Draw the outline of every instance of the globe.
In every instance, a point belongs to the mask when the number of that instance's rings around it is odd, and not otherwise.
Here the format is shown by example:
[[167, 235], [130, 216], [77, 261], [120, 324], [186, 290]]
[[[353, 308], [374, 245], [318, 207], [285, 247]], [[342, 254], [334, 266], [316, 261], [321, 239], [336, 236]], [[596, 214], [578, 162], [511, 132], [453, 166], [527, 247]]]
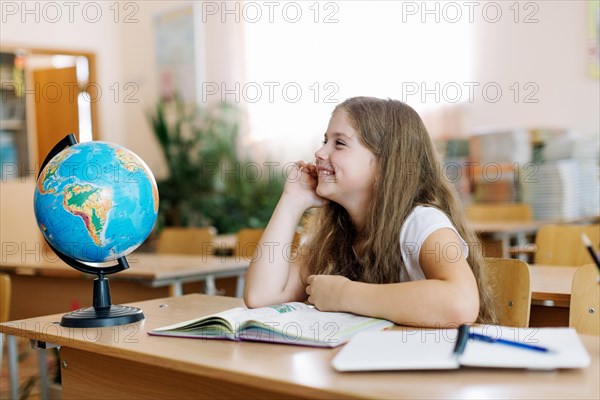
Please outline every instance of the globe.
[[94, 141], [75, 144], [62, 150], [49, 161], [38, 176], [34, 197], [35, 216], [40, 229], [47, 241], [57, 250], [78, 261], [100, 263], [115, 260], [132, 252], [142, 244], [150, 233], [156, 221], [159, 203], [157, 186], [151, 171], [141, 158], [126, 148], [112, 143]]

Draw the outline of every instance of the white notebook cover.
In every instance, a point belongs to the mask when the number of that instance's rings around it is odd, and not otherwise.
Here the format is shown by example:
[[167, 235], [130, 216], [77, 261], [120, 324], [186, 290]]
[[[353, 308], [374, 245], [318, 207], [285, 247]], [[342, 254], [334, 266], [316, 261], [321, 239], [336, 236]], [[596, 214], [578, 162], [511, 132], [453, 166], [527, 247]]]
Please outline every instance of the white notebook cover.
[[488, 336], [537, 345], [549, 348], [552, 352], [546, 353], [538, 352], [497, 343], [490, 343], [468, 340], [464, 353], [458, 359], [453, 353], [458, 329], [421, 330], [415, 329], [359, 333], [346, 344], [333, 359], [332, 364], [337, 371], [415, 370], [446, 369], [456, 369], [463, 366], [501, 368], [549, 369], [564, 368], [584, 368], [590, 364], [590, 358], [574, 329], [568, 328], [514, 328], [487, 325], [472, 328], [472, 332], [484, 334]]

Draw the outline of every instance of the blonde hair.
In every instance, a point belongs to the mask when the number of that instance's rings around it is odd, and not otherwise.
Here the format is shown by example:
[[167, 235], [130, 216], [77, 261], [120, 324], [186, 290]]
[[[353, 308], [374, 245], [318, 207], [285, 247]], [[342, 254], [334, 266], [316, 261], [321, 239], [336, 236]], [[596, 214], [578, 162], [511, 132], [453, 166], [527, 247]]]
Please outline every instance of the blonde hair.
[[[337, 106], [333, 112], [345, 111], [362, 144], [374, 154], [377, 160], [379, 171], [372, 195], [373, 203], [367, 213], [365, 226], [360, 232], [356, 230], [346, 210], [336, 202], [330, 202], [325, 207], [312, 210], [306, 223], [309, 233], [308, 252], [302, 257], [311, 274], [338, 274], [353, 280], [371, 283], [394, 283], [400, 281], [400, 270], [404, 263], [399, 247], [399, 234], [405, 219], [416, 206], [423, 205], [435, 207], [446, 214], [469, 247], [468, 262], [478, 283], [480, 302], [479, 322], [491, 323], [495, 321], [491, 306], [491, 294], [488, 285], [484, 284], [483, 259], [478, 239], [467, 223], [462, 206], [453, 187], [444, 179], [438, 157], [427, 131], [418, 114], [408, 105], [396, 100], [365, 97], [355, 97], [347, 100]], [[359, 242], [358, 249], [352, 246]]]

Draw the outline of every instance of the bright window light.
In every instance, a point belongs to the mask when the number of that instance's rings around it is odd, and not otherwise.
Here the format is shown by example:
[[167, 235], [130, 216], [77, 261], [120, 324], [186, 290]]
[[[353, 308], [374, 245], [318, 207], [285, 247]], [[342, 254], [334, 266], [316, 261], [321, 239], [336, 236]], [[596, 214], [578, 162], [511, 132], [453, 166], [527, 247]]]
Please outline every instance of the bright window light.
[[[450, 6], [441, 14], [443, 6], [449, 2], [340, 1], [334, 2], [299, 2], [303, 17], [293, 24], [280, 17], [286, 3], [282, 1], [279, 14], [276, 8], [271, 23], [263, 16], [259, 22], [245, 21], [245, 32], [247, 83], [242, 88], [242, 99], [248, 106], [251, 140], [258, 142], [280, 142], [277, 148], [294, 148], [293, 155], [312, 156], [326, 128], [329, 116], [335, 105], [349, 97], [363, 95], [404, 100], [419, 112], [425, 112], [467, 99], [468, 91], [463, 82], [472, 81], [470, 25], [465, 15], [456, 22]], [[407, 13], [406, 3], [434, 8], [433, 3], [437, 3], [439, 17], [436, 23], [436, 12], [411, 14]]]

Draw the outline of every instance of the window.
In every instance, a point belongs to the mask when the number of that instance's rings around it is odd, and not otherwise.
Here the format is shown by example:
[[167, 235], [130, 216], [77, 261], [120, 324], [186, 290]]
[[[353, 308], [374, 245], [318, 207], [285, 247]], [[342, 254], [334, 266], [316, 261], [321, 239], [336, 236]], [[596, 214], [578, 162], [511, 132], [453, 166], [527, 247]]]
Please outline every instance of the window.
[[[467, 17], [456, 18], [466, 10], [453, 10], [449, 2], [340, 1], [334, 2], [297, 2], [284, 13], [285, 1], [273, 10], [271, 23], [264, 14], [258, 21], [245, 18], [246, 71], [247, 81], [242, 88], [242, 96], [248, 107], [250, 141], [278, 150], [276, 156], [282, 160], [311, 159], [323, 135], [331, 112], [336, 104], [349, 97], [360, 95], [394, 98], [405, 101], [421, 113], [427, 113], [451, 104], [458, 103], [469, 95], [463, 84], [471, 79], [470, 28]], [[301, 12], [301, 18], [296, 18], [298, 6]]]

